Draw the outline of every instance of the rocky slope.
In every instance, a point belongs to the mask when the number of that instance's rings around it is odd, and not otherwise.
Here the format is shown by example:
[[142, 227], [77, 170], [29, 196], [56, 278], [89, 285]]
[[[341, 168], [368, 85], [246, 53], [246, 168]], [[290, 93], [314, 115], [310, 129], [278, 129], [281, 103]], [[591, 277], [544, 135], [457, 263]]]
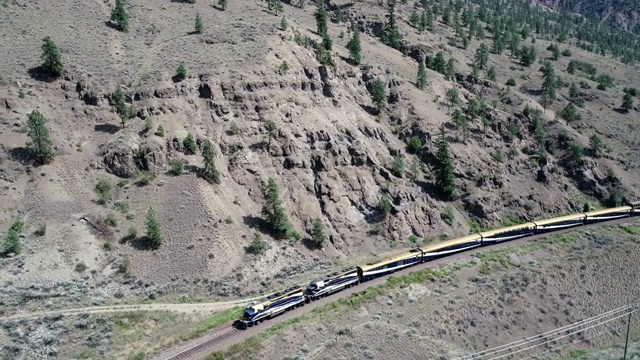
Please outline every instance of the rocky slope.
[[[76, 277], [92, 286], [115, 280], [118, 285], [101, 301], [119, 301], [112, 295], [138, 296], [141, 292], [120, 274], [124, 263], [138, 284], [156, 295], [197, 294], [229, 296], [273, 288], [300, 275], [323, 273], [327, 268], [359, 261], [370, 253], [378, 254], [447, 235], [459, 237], [479, 228], [582, 209], [585, 203], [637, 197], [637, 112], [616, 114], [622, 87], [640, 83], [633, 68], [572, 47], [573, 57], [596, 64], [600, 72], [614, 76], [617, 87], [607, 92], [595, 88], [580, 90], [589, 101], [579, 111], [584, 119], [570, 124], [554, 116], [566, 103], [568, 89], [559, 89], [559, 100], [542, 114], [550, 147], [556, 149], [546, 163], [537, 163], [533, 116], [524, 114], [525, 108], [542, 110], [536, 91], [542, 85], [537, 65], [520, 69], [507, 54], [490, 56], [497, 71], [497, 81], [469, 79], [469, 62], [480, 42], [474, 38], [467, 49], [444, 45], [454, 30], [438, 22], [436, 31], [420, 35], [403, 20], [400, 24], [405, 55], [384, 45], [377, 38], [386, 8], [362, 1], [345, 7], [344, 14], [361, 30], [365, 65], [351, 66], [345, 46], [350, 35], [346, 23], [331, 23], [330, 31], [335, 40], [335, 67], [319, 65], [313, 50], [299, 39], [316, 39], [312, 4], [302, 9], [286, 6], [287, 31], [277, 29], [281, 18], [270, 15], [264, 4], [240, 1], [220, 12], [200, 2], [194, 5], [145, 1], [130, 5], [133, 31], [128, 35], [102, 28], [106, 9], [90, 3], [60, 11], [65, 24], [74, 13], [100, 30], [82, 35], [91, 46], [84, 47], [56, 32], [67, 66], [66, 75], [50, 83], [29, 78], [25, 67], [36, 66], [40, 35], [56, 31], [49, 20], [42, 19], [43, 27], [23, 40], [33, 48], [6, 62], [0, 94], [2, 199], [0, 217], [4, 228], [20, 216], [26, 223], [23, 255], [3, 261], [0, 278], [19, 288], [42, 282], [46, 287]], [[276, 178], [285, 208], [303, 241], [295, 243], [272, 239], [259, 218], [267, 178]], [[26, 113], [38, 108], [48, 119], [57, 157], [51, 164], [37, 167], [24, 158]], [[447, 128], [460, 197], [447, 202], [434, 191], [435, 137], [443, 123]], [[473, 117], [466, 140], [452, 123], [446, 91], [455, 87], [461, 95], [460, 109], [482, 96], [490, 105], [482, 113], [491, 123], [486, 127]], [[197, 176], [203, 157], [186, 153], [183, 142], [188, 133], [213, 141], [221, 184], [210, 184]], [[440, 51], [457, 60], [453, 82], [428, 69], [430, 85], [424, 92], [414, 85], [417, 61]], [[142, 235], [149, 206], [157, 211], [166, 240], [159, 250], [150, 250], [141, 237], [128, 238], [128, 229], [135, 226]], [[589, 136], [595, 132], [605, 137], [608, 150], [602, 158], [587, 156], [576, 162], [566, 158], [572, 141], [589, 147]], [[36, 19], [39, 11], [53, 11], [46, 2], [8, 6], [13, 22], [23, 24]], [[136, 115], [121, 129], [112, 95], [117, 84], [122, 86]], [[203, 13], [209, 27], [203, 35], [186, 35], [192, 28], [175, 13]], [[330, 239], [322, 250], [307, 245], [315, 218], [323, 221]], [[382, 80], [389, 102], [379, 115], [371, 101], [372, 82]], [[255, 230], [261, 232], [270, 247], [263, 257], [245, 254]], [[101, 206], [94, 188], [100, 178], [111, 184], [110, 198]], [[173, 79], [177, 62], [186, 62], [190, 74], [183, 82]], [[187, 164], [181, 176], [169, 174], [171, 160], [180, 158]], [[384, 218], [378, 205], [384, 195], [393, 203], [390, 215]], [[418, 137], [424, 145], [418, 152], [407, 151], [410, 137]], [[398, 4], [398, 17], [407, 19], [413, 4]], [[266, 120], [273, 120], [278, 128], [271, 138], [265, 127]], [[541, 55], [550, 42], [540, 37], [535, 45]], [[558, 59], [557, 72], [565, 70], [570, 58]], [[502, 86], [508, 78], [518, 78], [518, 87]], [[396, 157], [403, 159], [403, 171], [393, 170]], [[561, 74], [575, 83], [584, 80], [579, 75]], [[46, 223], [46, 236], [32, 234]], [[80, 262], [88, 267], [84, 272], [75, 271]], [[109, 49], [95, 45], [106, 41]]]

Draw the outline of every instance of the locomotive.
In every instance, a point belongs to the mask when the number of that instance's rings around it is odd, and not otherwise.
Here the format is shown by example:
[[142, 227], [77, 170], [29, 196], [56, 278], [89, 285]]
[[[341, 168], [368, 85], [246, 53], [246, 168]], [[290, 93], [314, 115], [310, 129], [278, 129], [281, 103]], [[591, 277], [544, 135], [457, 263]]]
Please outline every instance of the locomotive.
[[238, 321], [242, 328], [246, 328], [305, 304], [375, 278], [389, 274], [404, 268], [435, 259], [475, 248], [514, 240], [533, 235], [558, 231], [563, 229], [629, 217], [640, 216], [640, 201], [635, 201], [623, 206], [613, 208], [580, 213], [525, 223], [496, 229], [441, 242], [423, 247], [419, 247], [400, 253], [388, 258], [352, 267], [330, 274], [323, 278], [312, 281], [306, 288], [296, 286], [249, 303]]

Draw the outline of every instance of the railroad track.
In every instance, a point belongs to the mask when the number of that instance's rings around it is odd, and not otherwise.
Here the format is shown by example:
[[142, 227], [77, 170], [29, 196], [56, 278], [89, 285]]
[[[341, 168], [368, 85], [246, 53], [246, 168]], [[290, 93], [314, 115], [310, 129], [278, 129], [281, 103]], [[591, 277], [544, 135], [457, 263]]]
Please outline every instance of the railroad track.
[[190, 359], [199, 354], [238, 334], [241, 331], [233, 326], [233, 322], [229, 322], [221, 327], [220, 330], [208, 335], [206, 339], [198, 343], [194, 346], [189, 347], [165, 358], [163, 360], [181, 360]]
[[[294, 309], [289, 309], [284, 313], [262, 324], [257, 324], [245, 330], [239, 330], [233, 326], [234, 321], [221, 326], [219, 331], [215, 331], [202, 336], [198, 339], [183, 345], [181, 349], [174, 349], [171, 353], [167, 352], [161, 355], [157, 355], [152, 359], [157, 360], [201, 359], [213, 351], [232, 345], [275, 325], [280, 322], [311, 312], [314, 308], [326, 305], [341, 298], [345, 298], [364, 291], [368, 288], [382, 284], [391, 276], [402, 276], [417, 271], [469, 257], [474, 254], [533, 241], [555, 235], [587, 230], [607, 225], [617, 225], [640, 221], [639, 217], [630, 217], [595, 223], [573, 228], [562, 229], [557, 231], [529, 236], [515, 240], [503, 242], [485, 247], [481, 247], [443, 257], [399, 270], [393, 274], [386, 275], [376, 278], [314, 301], [300, 308]], [[231, 338], [238, 335], [235, 341]]]

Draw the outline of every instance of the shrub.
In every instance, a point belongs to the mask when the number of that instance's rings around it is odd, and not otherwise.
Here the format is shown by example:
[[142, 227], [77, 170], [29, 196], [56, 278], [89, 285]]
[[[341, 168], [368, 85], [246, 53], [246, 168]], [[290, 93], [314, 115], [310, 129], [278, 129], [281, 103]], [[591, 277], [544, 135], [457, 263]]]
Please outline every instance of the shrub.
[[75, 267], [75, 271], [80, 273], [85, 271], [87, 269], [87, 265], [83, 262], [78, 262]]
[[267, 251], [267, 246], [266, 242], [262, 239], [260, 233], [256, 232], [255, 231], [251, 244], [247, 247], [246, 251], [249, 253], [257, 255], [263, 254]]
[[108, 180], [103, 178], [99, 180], [95, 187], [95, 191], [98, 193], [99, 197], [98, 203], [102, 205], [103, 205], [110, 201], [111, 199], [111, 184]]
[[171, 173], [176, 176], [178, 176], [182, 174], [184, 169], [184, 163], [182, 159], [177, 159], [175, 158], [170, 161]]
[[516, 84], [515, 79], [511, 78], [509, 78], [506, 83], [507, 86], [516, 86]]
[[447, 225], [452, 226], [454, 221], [455, 216], [454, 215], [454, 210], [449, 204], [441, 214], [441, 218]]

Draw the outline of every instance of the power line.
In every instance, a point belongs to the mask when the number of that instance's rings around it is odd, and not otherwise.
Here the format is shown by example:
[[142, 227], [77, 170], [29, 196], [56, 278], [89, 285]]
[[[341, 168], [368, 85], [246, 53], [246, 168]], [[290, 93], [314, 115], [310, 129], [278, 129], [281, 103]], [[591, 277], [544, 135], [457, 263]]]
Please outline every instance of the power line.
[[504, 358], [508, 356], [540, 346], [548, 343], [557, 341], [558, 340], [578, 333], [604, 324], [615, 320], [621, 318], [628, 316], [631, 313], [637, 312], [639, 310], [630, 310], [630, 312], [625, 313], [616, 317], [590, 326], [584, 329], [581, 329], [569, 334], [558, 337], [544, 342], [540, 344], [530, 346], [526, 348], [511, 352], [507, 354], [495, 357], [488, 360], [495, 360]]
[[[479, 352], [454, 359], [459, 360], [473, 359], [482, 356], [494, 355], [505, 351], [514, 352], [510, 348], [523, 346], [533, 342], [543, 340], [550, 336], [556, 335], [564, 331], [570, 331], [574, 329], [603, 319], [607, 317], [615, 315], [623, 311], [627, 311], [622, 315], [610, 320], [600, 322], [599, 324], [603, 324], [607, 322], [612, 321], [622, 316], [626, 316], [632, 312], [631, 308], [635, 305], [626, 305], [606, 312], [587, 319], [583, 320], [543, 333], [492, 348]], [[533, 347], [545, 344], [550, 341], [535, 345]]]

